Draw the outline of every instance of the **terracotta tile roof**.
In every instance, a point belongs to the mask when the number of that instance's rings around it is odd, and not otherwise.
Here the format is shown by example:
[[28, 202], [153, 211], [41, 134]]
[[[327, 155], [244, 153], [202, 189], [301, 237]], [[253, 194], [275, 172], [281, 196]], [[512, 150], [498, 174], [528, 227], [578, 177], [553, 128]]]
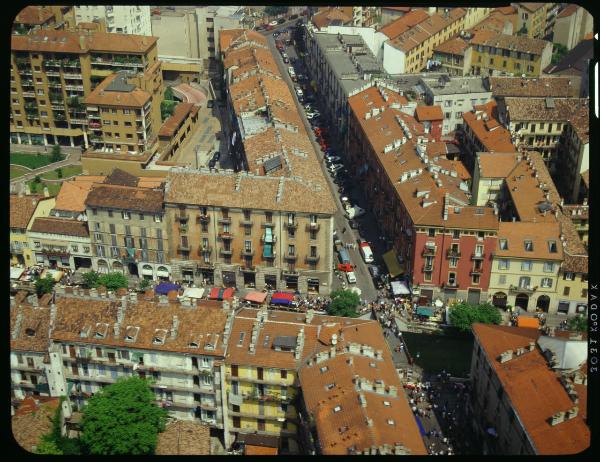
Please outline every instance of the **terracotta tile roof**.
[[488, 152], [477, 153], [480, 176], [480, 178], [506, 178], [515, 167], [518, 161], [517, 159], [518, 153], [514, 152], [506, 153], [496, 152], [492, 153]]
[[178, 420], [170, 423], [166, 426], [165, 431], [158, 434], [158, 439], [155, 454], [158, 455], [210, 455], [210, 427], [196, 422]]
[[441, 43], [436, 47], [434, 49], [435, 52], [444, 53], [460, 56], [464, 56], [466, 50], [469, 46], [468, 42], [463, 39], [459, 37], [455, 37], [445, 41]]
[[10, 209], [10, 228], [17, 228], [26, 229], [36, 209], [39, 202], [44, 199], [44, 195], [24, 195], [21, 197], [16, 194], [11, 194], [9, 207]]
[[[548, 422], [554, 413], [570, 410], [575, 405], [566, 392], [556, 373], [551, 370], [538, 347], [531, 351], [527, 351], [522, 355], [501, 364], [498, 358], [501, 353], [509, 349], [514, 351], [518, 348], [527, 348], [530, 341], [535, 340], [539, 330], [524, 328], [512, 328], [505, 326], [484, 325], [476, 323], [472, 325], [475, 337], [491, 364], [517, 415], [520, 422], [531, 439], [537, 454], [549, 455], [576, 454], [588, 448], [590, 444], [590, 431], [581, 414], [573, 418], [553, 426]], [[543, 394], [535, 390], [544, 390]]]
[[579, 93], [578, 85], [573, 84], [572, 79], [568, 77], [545, 77], [531, 78], [509, 77], [489, 77], [490, 89], [495, 97], [523, 97], [527, 98], [536, 97], [551, 97], [555, 98], [562, 97], [577, 97]]
[[123, 186], [136, 187], [138, 182], [138, 177], [116, 167], [105, 179], [102, 184], [105, 184]]
[[60, 399], [40, 396], [28, 396], [22, 401], [11, 420], [12, 434], [18, 444], [28, 452], [33, 452], [34, 446], [38, 446], [41, 441], [41, 437], [52, 431], [52, 423], [56, 410], [60, 404]]
[[382, 5], [381, 8], [386, 10], [390, 10], [399, 11], [407, 13], [411, 10], [411, 7], [402, 7], [386, 6]]
[[440, 14], [433, 14], [423, 21], [408, 29], [396, 37], [390, 40], [390, 44], [399, 49], [407, 52], [418, 46], [441, 31], [447, 28], [467, 13], [463, 8], [453, 8], [446, 17]]
[[275, 447], [267, 447], [251, 445], [245, 444], [244, 455], [268, 455], [266, 456], [278, 455], [278, 449]]
[[54, 209], [57, 210], [75, 212], [85, 212], [85, 201], [90, 190], [95, 183], [101, 183], [105, 177], [101, 176], [79, 176], [72, 180], [63, 181], [61, 188], [56, 198]]
[[444, 116], [441, 107], [437, 105], [433, 106], [418, 105], [415, 110], [415, 115], [416, 119], [420, 122], [427, 121], [439, 121], [443, 120]]
[[518, 6], [523, 8], [530, 12], [534, 12], [540, 9], [541, 8], [545, 7], [546, 4], [542, 3], [530, 2], [523, 2], [517, 4]]
[[568, 17], [574, 14], [577, 10], [579, 6], [576, 4], [569, 4], [558, 14], [557, 18], [563, 18]]
[[[418, 149], [427, 149], [418, 143], [419, 136], [429, 139], [429, 135], [421, 135], [423, 128], [414, 118], [400, 111], [395, 100], [391, 97], [395, 92], [389, 88], [384, 90], [388, 96], [388, 102], [384, 100], [378, 88], [373, 86], [349, 98], [349, 103], [374, 151], [396, 190], [399, 197], [415, 224], [480, 229], [497, 229], [498, 221], [491, 208], [468, 206], [469, 198], [466, 193], [468, 189], [459, 177], [458, 173], [436, 166], [437, 158], [429, 158], [427, 165], [418, 153]], [[443, 218], [444, 203], [447, 195], [449, 206], [447, 220]], [[406, 137], [399, 120], [400, 118], [411, 133], [412, 139]], [[366, 118], [367, 113], [372, 114], [371, 108], [383, 108], [383, 111]], [[393, 142], [405, 138], [405, 142], [393, 149]], [[457, 214], [454, 205], [460, 209]], [[391, 143], [392, 149], [386, 151]], [[416, 192], [423, 192], [417, 196]]]
[[501, 7], [497, 7], [494, 11], [497, 11], [505, 15], [510, 15], [515, 13], [516, 11], [515, 7], [513, 6], [505, 6]]
[[483, 105], [474, 106], [473, 110], [463, 114], [463, 119], [465, 123], [472, 131], [475, 136], [481, 143], [486, 151], [493, 152], [509, 152], [517, 150], [512, 142], [512, 138], [509, 130], [503, 127], [496, 118], [496, 102], [493, 100]]
[[529, 53], [536, 55], [541, 55], [545, 48], [552, 46], [550, 42], [543, 40], [531, 38], [524, 36], [516, 36], [499, 33], [495, 33], [491, 35], [478, 33], [471, 40], [471, 45], [481, 45]]
[[36, 51], [59, 52], [81, 54], [93, 52], [135, 53], [139, 54], [146, 53], [156, 44], [158, 37], [126, 34], [97, 32], [91, 35], [70, 31], [46, 29], [39, 29], [27, 35], [11, 35], [11, 50], [16, 51]]
[[[137, 303], [133, 303], [128, 300], [119, 334], [115, 336], [113, 327], [117, 320], [117, 313], [121, 302], [98, 298], [85, 298], [67, 294], [56, 298], [57, 313], [51, 338], [55, 340], [126, 347], [133, 349], [153, 350], [216, 356], [222, 356], [224, 352], [223, 334], [228, 313], [222, 307], [221, 302], [199, 301], [197, 307], [185, 307], [176, 302], [172, 302], [162, 305], [155, 300], [138, 299]], [[95, 334], [97, 323], [105, 323], [109, 326], [105, 338], [97, 338]], [[179, 322], [175, 339], [171, 335], [175, 315]], [[156, 335], [164, 335], [164, 344], [156, 344], [152, 341]], [[87, 337], [81, 337], [80, 333], [89, 326], [90, 332]], [[126, 336], [132, 334], [136, 341], [127, 341]], [[195, 343], [199, 347], [193, 347], [190, 343]], [[136, 335], [136, 327], [140, 328]]]
[[53, 234], [68, 236], [85, 237], [89, 237], [89, 230], [88, 232], [87, 222], [79, 221], [72, 219], [68, 219], [48, 217], [39, 217], [34, 220], [30, 230], [31, 232]]
[[321, 11], [313, 16], [311, 20], [316, 27], [320, 29], [329, 25], [332, 21], [339, 20], [345, 25], [352, 21], [352, 13], [348, 14], [340, 9], [340, 7], [328, 7], [330, 8]]
[[54, 13], [48, 8], [40, 6], [27, 6], [18, 13], [14, 20], [14, 23], [19, 24], [41, 25], [46, 23], [50, 19], [54, 17]]
[[377, 31], [386, 35], [389, 39], [393, 40], [401, 34], [417, 24], [429, 18], [429, 16], [425, 10], [413, 10], [392, 22], [382, 27]]
[[572, 127], [583, 144], [590, 142], [589, 141], [589, 106], [584, 106], [578, 110], [573, 113], [569, 119], [569, 122]]
[[[563, 256], [563, 250], [560, 238], [560, 227], [557, 222], [551, 223], [552, 222], [540, 223], [518, 221], [516, 222], [500, 222], [498, 233], [498, 242], [502, 239], [507, 239], [508, 249], [504, 250], [499, 247], [496, 250], [496, 256], [499, 258], [511, 257], [529, 259], [550, 260], [562, 261]], [[533, 246], [533, 251], [525, 251], [525, 241], [531, 241]], [[549, 241], [554, 241], [556, 250], [555, 254], [550, 251]]]
[[489, 16], [482, 21], [476, 24], [470, 31], [473, 32], [481, 30], [485, 30], [498, 33], [503, 33], [505, 28], [506, 24], [510, 22], [510, 18], [506, 17], [502, 14], [493, 12]]
[[137, 87], [130, 91], [110, 91], [107, 87], [116, 79], [122, 80], [124, 78], [117, 73], [106, 77], [84, 100], [85, 104], [113, 106], [118, 106], [138, 108], [142, 107], [150, 100], [151, 96], [148, 92]]
[[[10, 346], [11, 350], [16, 351], [25, 351], [43, 353], [47, 351], [49, 346], [49, 337], [50, 309], [47, 304], [40, 301], [38, 307], [34, 307], [28, 303], [21, 302], [17, 302], [15, 307], [10, 307], [10, 331], [11, 335]], [[13, 333], [17, 333], [16, 338], [12, 338]], [[15, 332], [15, 327], [19, 327], [18, 332]], [[20, 325], [16, 320], [20, 318]]]
[[161, 190], [136, 187], [132, 187], [102, 184], [96, 184], [89, 193], [85, 203], [87, 207], [98, 207], [113, 208], [127, 210], [152, 212], [157, 213], [163, 211], [163, 204], [164, 192]]
[[267, 38], [261, 34], [255, 31], [243, 29], [230, 29], [221, 31], [219, 35], [220, 49], [222, 53], [227, 51], [230, 47], [234, 47], [242, 46], [247, 43], [253, 43], [260, 44], [267, 47]]
[[192, 110], [195, 106], [191, 103], [179, 103], [176, 107], [173, 114], [163, 123], [159, 130], [158, 136], [173, 137], [179, 127], [189, 115], [191, 115]]

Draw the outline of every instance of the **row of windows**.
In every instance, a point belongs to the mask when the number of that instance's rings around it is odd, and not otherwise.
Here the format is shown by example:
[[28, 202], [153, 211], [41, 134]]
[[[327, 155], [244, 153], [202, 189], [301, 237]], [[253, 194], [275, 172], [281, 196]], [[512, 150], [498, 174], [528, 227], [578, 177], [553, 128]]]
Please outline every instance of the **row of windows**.
[[[124, 220], [130, 220], [132, 217], [132, 212], [126, 211], [120, 211], [121, 217]], [[153, 214], [152, 216], [155, 222], [159, 223], [162, 222], [162, 214]], [[137, 213], [138, 217], [141, 221], [145, 220], [146, 215], [142, 213]], [[91, 211], [93, 216], [97, 216], [98, 212], [98, 209], [92, 207]], [[111, 209], [107, 210], [108, 217], [113, 217], [115, 212]]]
[[[498, 270], [510, 270], [510, 259], [498, 259]], [[523, 260], [520, 267], [521, 271], [532, 271], [533, 266], [533, 262], [530, 260]], [[555, 262], [543, 262], [543, 272], [555, 272]]]
[[[457, 273], [453, 272], [448, 273], [447, 285], [452, 287], [458, 285], [457, 277]], [[481, 274], [471, 274], [471, 283], [474, 285], [479, 285], [481, 280]], [[432, 277], [433, 271], [425, 271], [424, 274], [424, 282], [432, 282]]]
[[[490, 233], [482, 231], [455, 230], [454, 230], [451, 231], [453, 239], [459, 239], [460, 236], [471, 235], [471, 236], [475, 235], [479, 238], [490, 237], [495, 236], [495, 233]], [[436, 228], [420, 228], [416, 231], [423, 233], [427, 231], [428, 237], [435, 237], [436, 234], [440, 235], [447, 234], [449, 230], [444, 230]]]
[[[139, 235], [144, 238], [150, 237], [148, 234], [147, 228], [139, 227]], [[100, 222], [94, 222], [93, 231], [102, 232], [104, 228]], [[128, 237], [133, 235], [131, 225], [125, 225], [124, 228], [125, 233]], [[162, 239], [162, 228], [154, 228], [157, 239]], [[113, 223], [109, 223], [109, 232], [112, 234], [116, 234], [116, 225]], [[140, 220], [144, 220], [143, 215], [144, 214], [140, 214]]]
[[[519, 283], [518, 287], [521, 288], [528, 289], [532, 288], [531, 277], [527, 276], [519, 277]], [[552, 288], [554, 283], [553, 278], [541, 278], [540, 286], [543, 288]], [[506, 280], [506, 275], [500, 275], [498, 278], [498, 285], [502, 285], [506, 284], [507, 278]]]

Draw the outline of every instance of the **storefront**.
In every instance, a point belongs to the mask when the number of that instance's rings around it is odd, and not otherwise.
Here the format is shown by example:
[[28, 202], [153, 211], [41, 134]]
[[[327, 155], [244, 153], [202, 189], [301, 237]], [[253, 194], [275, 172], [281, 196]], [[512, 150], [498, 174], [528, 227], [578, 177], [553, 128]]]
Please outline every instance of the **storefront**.
[[307, 281], [308, 292], [311, 293], [319, 293], [319, 289], [320, 283], [319, 279], [309, 278]]
[[231, 271], [223, 271], [222, 274], [222, 282], [225, 287], [236, 287], [236, 277], [235, 272]]

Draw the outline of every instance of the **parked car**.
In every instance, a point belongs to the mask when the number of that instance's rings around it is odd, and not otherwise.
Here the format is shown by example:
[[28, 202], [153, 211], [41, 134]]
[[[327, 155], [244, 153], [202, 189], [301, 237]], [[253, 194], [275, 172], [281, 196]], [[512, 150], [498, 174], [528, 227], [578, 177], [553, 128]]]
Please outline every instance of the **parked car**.
[[216, 164], [216, 161], [213, 159], [211, 159], [208, 163], [208, 167], [210, 168], [214, 168]]
[[341, 163], [342, 160], [341, 157], [337, 156], [329, 156], [326, 158], [326, 162], [331, 163]]
[[338, 164], [333, 164], [328, 167], [328, 169], [332, 174], [345, 167], [342, 166], [344, 165]]
[[278, 25], [279, 24], [282, 24], [286, 22], [286, 19], [285, 18], [281, 18], [276, 21]]
[[374, 265], [368, 265], [368, 270], [371, 275], [373, 279], [378, 279], [381, 274], [381, 272], [378, 266]]
[[280, 34], [281, 33], [277, 31], [275, 32], [271, 35], [275, 38], [277, 38]]
[[288, 62], [289, 64], [289, 58], [287, 57], [283, 57], [283, 62], [287, 64]]
[[288, 19], [290, 20], [294, 20], [298, 18], [298, 15], [296, 14], [291, 15]]
[[359, 248], [360, 252], [366, 264], [367, 263], [372, 263], [374, 260], [373, 253], [368, 243], [369, 242], [364, 241], [359, 243]]
[[279, 24], [277, 20], [274, 20], [270, 22], [269, 25], [273, 27], [278, 25]]
[[356, 277], [354, 272], [346, 272], [346, 277], [349, 284], [354, 284], [357, 282]]

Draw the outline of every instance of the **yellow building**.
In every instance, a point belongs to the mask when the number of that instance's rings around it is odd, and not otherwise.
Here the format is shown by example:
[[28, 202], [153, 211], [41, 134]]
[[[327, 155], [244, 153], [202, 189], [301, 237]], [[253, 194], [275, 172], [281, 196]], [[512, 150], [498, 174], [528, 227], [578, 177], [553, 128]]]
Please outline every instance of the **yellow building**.
[[535, 76], [540, 76], [543, 69], [550, 65], [552, 54], [552, 42], [521, 36], [515, 36], [487, 31], [479, 31], [471, 41], [471, 75], [495, 75], [499, 74]]
[[[157, 56], [156, 37], [94, 32], [90, 30], [74, 31], [39, 29], [27, 35], [12, 35], [11, 40], [11, 104], [10, 121], [11, 143], [44, 145], [53, 144], [88, 147], [88, 117], [83, 101], [104, 78], [120, 69], [142, 74], [141, 78], [150, 88], [158, 87], [162, 98], [162, 79], [158, 66], [158, 77], [152, 78], [147, 73], [155, 74], [158, 64]], [[150, 93], [155, 94], [154, 88]]]
[[520, 35], [524, 35], [531, 38], [541, 38], [545, 37], [547, 17], [548, 11], [551, 10], [554, 5], [553, 3], [517, 3], [518, 24], [517, 31]]
[[48, 216], [55, 203], [55, 198], [46, 197], [43, 195], [24, 195], [10, 194], [10, 257], [11, 264], [18, 265], [22, 267], [26, 267], [34, 265], [35, 261], [32, 256], [32, 249], [28, 246], [27, 232], [35, 218]]
[[559, 270], [563, 257], [563, 246], [560, 238], [561, 232], [558, 222], [537, 223], [533, 222], [500, 222], [500, 227], [498, 233], [498, 247], [493, 257], [489, 292], [492, 296], [492, 303], [497, 306], [504, 307], [508, 305], [530, 311], [540, 310], [546, 312], [555, 313]]

